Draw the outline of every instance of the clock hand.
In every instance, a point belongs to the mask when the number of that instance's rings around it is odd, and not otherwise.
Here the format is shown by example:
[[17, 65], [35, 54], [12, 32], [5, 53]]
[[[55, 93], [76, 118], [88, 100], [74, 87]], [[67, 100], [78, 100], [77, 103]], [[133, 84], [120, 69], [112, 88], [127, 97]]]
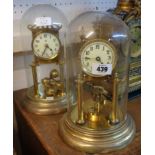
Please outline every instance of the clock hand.
[[96, 58], [85, 57], [85, 59], [94, 59], [95, 61]]
[[47, 47], [45, 45], [45, 48], [42, 54], [42, 57], [44, 55]]
[[101, 63], [102, 64], [104, 63], [102, 62], [101, 62], [101, 58], [99, 56], [95, 58], [85, 57], [85, 59], [93, 59]]
[[101, 59], [98, 55], [98, 57], [96, 57], [96, 61], [100, 62], [102, 65], [103, 63], [102, 61], [101, 63]]
[[53, 52], [52, 48], [49, 47], [47, 43], [46, 47], [50, 49], [50, 51], [52, 51]]

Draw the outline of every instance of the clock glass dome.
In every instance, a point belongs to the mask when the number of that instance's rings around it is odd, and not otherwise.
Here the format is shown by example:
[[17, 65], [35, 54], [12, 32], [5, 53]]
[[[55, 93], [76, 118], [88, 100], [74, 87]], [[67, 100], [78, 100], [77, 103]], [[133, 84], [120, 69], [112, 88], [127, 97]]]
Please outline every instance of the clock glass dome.
[[[97, 12], [87, 12], [80, 15], [71, 22], [68, 28], [67, 38], [67, 56], [66, 54], [67, 62], [67, 92], [69, 97], [72, 91], [73, 92], [75, 100], [69, 100], [69, 109], [60, 122], [60, 134], [64, 141], [76, 149], [90, 153], [111, 151], [125, 146], [130, 143], [134, 136], [135, 130], [135, 125], [133, 119], [127, 112], [128, 90], [128, 70], [129, 60], [130, 38], [128, 28], [122, 20], [113, 15], [107, 13]], [[74, 106], [70, 105], [74, 104]]]
[[41, 4], [32, 7], [26, 11], [22, 18], [21, 23], [21, 32], [22, 44], [23, 50], [25, 54], [25, 59], [26, 73], [28, 84], [27, 96], [26, 97], [23, 105], [27, 110], [36, 114], [45, 115], [58, 113], [66, 110], [67, 105], [66, 94], [66, 88], [65, 65], [66, 61], [65, 58], [66, 30], [68, 23], [67, 19], [61, 11], [54, 7], [50, 5], [45, 4]]

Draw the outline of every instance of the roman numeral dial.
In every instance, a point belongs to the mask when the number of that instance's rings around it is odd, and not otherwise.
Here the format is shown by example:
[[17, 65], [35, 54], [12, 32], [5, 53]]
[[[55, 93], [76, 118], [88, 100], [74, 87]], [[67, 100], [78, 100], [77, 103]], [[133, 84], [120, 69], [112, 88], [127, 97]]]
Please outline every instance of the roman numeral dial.
[[60, 43], [57, 37], [51, 33], [45, 32], [46, 33], [41, 33], [34, 38], [33, 43], [33, 51], [36, 56], [43, 59], [51, 59], [55, 58], [58, 54], [60, 47]]

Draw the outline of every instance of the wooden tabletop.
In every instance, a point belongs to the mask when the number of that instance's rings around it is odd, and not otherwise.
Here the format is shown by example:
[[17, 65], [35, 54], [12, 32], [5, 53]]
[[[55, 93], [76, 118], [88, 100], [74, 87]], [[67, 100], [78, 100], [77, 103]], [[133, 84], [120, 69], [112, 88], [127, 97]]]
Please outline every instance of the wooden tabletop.
[[[30, 147], [35, 154], [33, 152], [33, 155], [86, 155], [86, 153], [77, 151], [78, 150], [73, 149], [62, 141], [62, 140], [58, 133], [58, 123], [61, 118], [64, 115], [62, 114], [45, 116], [41, 116], [30, 113], [25, 110], [21, 105], [22, 104], [25, 97], [26, 91], [27, 90], [20, 90], [14, 92], [14, 103], [17, 120], [19, 128], [19, 132], [23, 135], [22, 138], [23, 141], [27, 141], [26, 145], [30, 145]], [[132, 143], [128, 145], [129, 146], [125, 148], [116, 152], [106, 153], [106, 155], [140, 155], [140, 145], [141, 141], [140, 137], [141, 125], [141, 101], [140, 97], [134, 99], [128, 103], [128, 110], [129, 112], [133, 117], [136, 123], [136, 135]], [[30, 128], [33, 134], [35, 141], [38, 141], [39, 145], [43, 148], [44, 151], [39, 151], [39, 147], [35, 148], [36, 147], [32, 146], [33, 140], [31, 140], [32, 136], [28, 135], [27, 132], [27, 128]], [[27, 127], [26, 129], [24, 126], [25, 124]], [[101, 155], [101, 153], [99, 154], [94, 154], [97, 155]], [[38, 153], [36, 153], [37, 151], [38, 148]]]

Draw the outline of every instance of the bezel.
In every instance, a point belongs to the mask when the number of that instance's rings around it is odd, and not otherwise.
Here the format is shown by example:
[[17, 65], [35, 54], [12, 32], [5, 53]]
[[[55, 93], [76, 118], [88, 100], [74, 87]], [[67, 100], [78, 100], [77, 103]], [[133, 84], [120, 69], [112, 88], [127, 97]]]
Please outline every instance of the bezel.
[[88, 71], [87, 70], [82, 64], [81, 59], [81, 58], [83, 51], [89, 44], [97, 42], [104, 42], [104, 44], [106, 44], [112, 48], [113, 53], [112, 51], [113, 58], [116, 58], [113, 60], [114, 62], [112, 65], [112, 67], [113, 71], [116, 65], [118, 57], [117, 59], [117, 51], [113, 44], [108, 41], [104, 39], [93, 39], [91, 40], [90, 40], [84, 43], [80, 49], [79, 56], [80, 65], [84, 73], [85, 73], [90, 76], [95, 77], [102, 77], [107, 75], [97, 75], [93, 74]]

